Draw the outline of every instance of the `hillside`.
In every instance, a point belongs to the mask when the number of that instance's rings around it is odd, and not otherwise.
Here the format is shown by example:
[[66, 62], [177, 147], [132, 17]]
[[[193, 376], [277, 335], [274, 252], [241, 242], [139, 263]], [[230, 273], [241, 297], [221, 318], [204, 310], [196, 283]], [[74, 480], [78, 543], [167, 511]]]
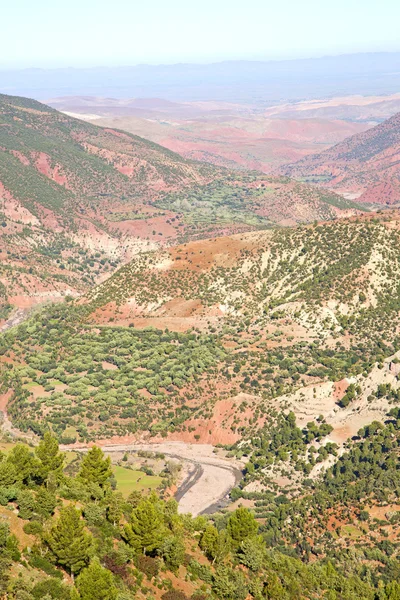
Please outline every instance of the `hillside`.
[[[381, 380], [383, 373], [374, 371], [375, 362], [396, 353], [397, 347], [398, 304], [396, 300], [399, 263], [399, 217], [393, 212], [389, 218], [349, 220], [289, 230], [251, 233], [201, 242], [194, 242], [162, 252], [143, 254], [87, 295], [92, 322], [108, 326], [133, 324], [136, 330], [151, 327], [181, 332], [197, 331], [199, 336], [213, 334], [222, 344], [226, 354], [219, 359], [218, 377], [201, 375], [202, 407], [190, 417], [190, 426], [205, 442], [236, 441], [250, 422], [263, 424], [262, 415], [276, 408], [275, 397], [280, 405], [291, 406], [302, 423], [322, 413], [335, 428], [336, 441], [343, 442], [349, 432], [354, 432], [372, 416], [365, 399]], [[352, 378], [368, 373], [362, 409], [336, 412], [336, 403]], [[189, 441], [192, 437], [181, 430], [172, 435]], [[249, 406], [242, 414], [237, 410], [243, 401]], [[212, 410], [205, 409], [205, 398], [210, 398]], [[299, 395], [309, 400], [306, 404], [299, 402]], [[338, 384], [344, 378], [350, 378], [346, 383]], [[197, 406], [195, 393], [193, 407]]]
[[206, 165], [196, 165], [150, 142], [126, 133], [102, 129], [68, 117], [34, 100], [0, 95], [0, 208], [1, 234], [0, 239], [2, 296], [7, 296], [11, 304], [22, 305], [81, 291], [100, 278], [140, 248], [152, 246], [148, 232], [160, 219], [159, 211], [143, 208], [143, 216], [149, 218], [143, 231], [129, 236], [119, 224], [118, 210], [129, 214], [133, 207], [137, 214], [141, 212], [141, 208], [162, 191], [179, 190], [190, 185], [208, 182], [216, 173]]
[[[31, 600], [263, 600], [312, 600], [322, 598], [377, 600], [397, 600], [400, 589], [397, 579], [399, 507], [388, 499], [395, 497], [398, 478], [393, 462], [399, 442], [398, 422], [394, 413], [391, 424], [361, 434], [361, 439], [341, 460], [342, 472], [333, 470], [301, 498], [295, 500], [271, 493], [250, 509], [241, 505], [237, 509], [209, 517], [178, 513], [176, 500], [168, 498], [169, 486], [174, 482], [173, 465], [169, 461], [158, 478], [163, 484], [158, 492], [151, 491], [142, 483], [128, 494], [122, 493], [121, 470], [129, 474], [130, 469], [122, 466], [123, 460], [116, 465], [96, 446], [85, 454], [61, 453], [55, 439], [48, 433], [36, 448], [4, 439], [1, 443], [0, 479], [1, 483], [0, 530], [0, 594], [5, 598]], [[370, 493], [369, 482], [377, 474], [380, 488]], [[352, 491], [344, 503], [342, 486], [345, 482]], [[152, 464], [164, 458], [148, 453]], [[379, 450], [379, 441], [390, 445], [390, 450]], [[136, 458], [125, 453], [125, 462]], [[139, 475], [149, 469], [144, 465]], [[380, 470], [380, 460], [385, 468]]]
[[308, 187], [285, 180], [265, 179], [254, 173], [232, 174], [224, 169], [188, 160], [158, 145], [128, 133], [109, 128], [104, 129], [67, 116], [33, 100], [0, 95], [0, 273], [1, 323], [13, 305], [23, 307], [80, 293], [105, 277], [139, 251], [152, 249], [182, 240], [205, 237], [323, 218], [327, 219], [358, 210], [357, 206], [334, 195], [312, 190]]
[[371, 129], [353, 136], [325, 151], [305, 158], [294, 164], [281, 169], [283, 173], [294, 178], [309, 182], [350, 195], [361, 203], [369, 203], [377, 205], [397, 205], [400, 201], [400, 113], [397, 114]]
[[[0, 460], [0, 558], [0, 593], [15, 593], [14, 580], [27, 600], [45, 597], [91, 600], [99, 580], [111, 600], [246, 600], [279, 599], [396, 600], [400, 591], [398, 579], [400, 493], [398, 462], [400, 443], [400, 287], [400, 213], [394, 210], [317, 224], [242, 233], [144, 252], [78, 300], [49, 305], [0, 336], [0, 403], [6, 435]], [[230, 494], [229, 506], [210, 516], [179, 515], [172, 493], [192, 493], [198, 467], [183, 475], [163, 451], [175, 440], [197, 457], [198, 444], [211, 444], [208, 452], [243, 470]], [[92, 443], [104, 444], [105, 452], [119, 456], [112, 464]], [[34, 448], [13, 441], [16, 434], [30, 440]], [[58, 441], [69, 451], [66, 458], [59, 456]]]
[[[397, 212], [378, 219], [373, 216], [284, 230], [254, 232], [186, 244], [140, 255], [75, 304], [49, 308], [33, 317], [32, 323], [6, 332], [3, 338], [1, 362], [15, 364], [13, 371], [4, 370], [9, 416], [19, 428], [40, 433], [48, 423], [59, 436], [81, 441], [125, 436], [161, 438], [231, 444], [266, 424], [278, 407], [292, 407], [302, 425], [322, 415], [334, 428], [335, 442], [340, 443], [372, 418], [367, 398], [379, 384], [388, 382], [396, 386], [396, 372], [389, 369], [399, 348], [398, 332], [399, 220]], [[339, 410], [337, 404], [352, 381], [360, 388], [359, 402]], [[373, 410], [382, 415], [388, 406], [380, 401]], [[387, 359], [385, 368], [375, 368]]]
[[[102, 194], [116, 194], [133, 193], [135, 185], [140, 189], [144, 185], [155, 190], [170, 189], [177, 186], [206, 180], [210, 169], [183, 160], [176, 154], [131, 134], [110, 130], [100, 129], [78, 120], [69, 117], [33, 100], [1, 95], [0, 102], [2, 119], [1, 140], [2, 150], [2, 184], [11, 192], [22, 194], [24, 182], [11, 181], [11, 168], [28, 177], [29, 172], [34, 179], [31, 188], [40, 186], [41, 204], [53, 210], [61, 210], [73, 193], [85, 197], [98, 197]], [[34, 190], [30, 190], [28, 200], [35, 203]], [[44, 181], [48, 186], [45, 195]], [[48, 178], [43, 180], [38, 175]], [[32, 167], [25, 170], [21, 167]]]

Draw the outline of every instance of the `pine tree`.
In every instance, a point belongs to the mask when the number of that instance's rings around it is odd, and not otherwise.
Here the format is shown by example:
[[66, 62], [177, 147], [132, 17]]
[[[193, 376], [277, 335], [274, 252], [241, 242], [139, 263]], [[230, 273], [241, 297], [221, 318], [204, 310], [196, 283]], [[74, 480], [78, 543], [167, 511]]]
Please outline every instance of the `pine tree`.
[[17, 470], [14, 464], [8, 461], [4, 461], [0, 462], [0, 486], [8, 487], [13, 485], [17, 482], [18, 478]]
[[238, 558], [240, 563], [246, 566], [255, 573], [262, 568], [263, 563], [265, 562], [266, 552], [265, 542], [263, 540], [261, 536], [257, 537], [249, 537], [241, 542], [238, 552]]
[[239, 507], [230, 517], [227, 526], [227, 530], [234, 543], [239, 544], [245, 539], [256, 535], [258, 530], [258, 525], [252, 513], [247, 509], [243, 507]]
[[168, 569], [176, 572], [180, 565], [183, 564], [185, 555], [185, 546], [183, 542], [179, 537], [175, 536], [169, 536], [164, 539], [161, 548], [159, 552], [163, 559]]
[[390, 582], [386, 585], [385, 590], [387, 600], [400, 600], [400, 585], [397, 581], [394, 581]]
[[234, 570], [230, 567], [226, 565], [221, 565], [216, 571], [213, 582], [213, 591], [217, 597], [226, 600], [245, 600], [248, 595], [248, 586], [243, 572]]
[[165, 527], [162, 515], [155, 504], [150, 499], [143, 499], [133, 511], [131, 517], [130, 523], [124, 526], [124, 534], [125, 538], [131, 546], [145, 554], [153, 552], [159, 549], [165, 536]]
[[45, 541], [57, 559], [57, 562], [71, 572], [73, 575], [78, 573], [89, 561], [92, 549], [92, 537], [86, 533], [84, 521], [81, 518], [81, 512], [72, 506], [68, 506], [61, 509], [59, 518], [50, 530], [44, 537]]
[[44, 479], [47, 479], [49, 473], [54, 473], [58, 479], [62, 476], [65, 455], [59, 451], [58, 440], [47, 431], [35, 451], [36, 457], [40, 460], [42, 469], [42, 475]]
[[19, 517], [22, 519], [28, 519], [32, 518], [34, 510], [35, 504], [35, 500], [34, 496], [32, 492], [26, 489], [22, 489], [18, 494], [17, 499], [18, 508], [19, 512]]
[[56, 496], [45, 487], [41, 487], [38, 491], [36, 495], [35, 508], [35, 512], [40, 515], [46, 518], [53, 514], [56, 506], [57, 506], [57, 500]]
[[81, 600], [115, 600], [117, 597], [117, 589], [114, 584], [112, 573], [100, 565], [98, 559], [94, 559], [87, 568], [83, 569], [76, 581], [76, 586], [79, 592]]
[[215, 526], [210, 524], [206, 528], [200, 539], [200, 547], [206, 554], [209, 558], [214, 559], [216, 553], [218, 542], [219, 533]]
[[122, 508], [124, 500], [120, 493], [112, 493], [110, 492], [105, 499], [107, 503], [106, 516], [107, 520], [115, 526], [118, 524], [122, 516], [123, 511]]
[[10, 452], [8, 456], [7, 461], [14, 465], [19, 481], [26, 484], [40, 474], [40, 463], [26, 445], [18, 442]]
[[112, 474], [110, 457], [105, 458], [102, 449], [94, 446], [83, 458], [78, 477], [86, 483], [95, 483], [102, 487], [106, 487]]

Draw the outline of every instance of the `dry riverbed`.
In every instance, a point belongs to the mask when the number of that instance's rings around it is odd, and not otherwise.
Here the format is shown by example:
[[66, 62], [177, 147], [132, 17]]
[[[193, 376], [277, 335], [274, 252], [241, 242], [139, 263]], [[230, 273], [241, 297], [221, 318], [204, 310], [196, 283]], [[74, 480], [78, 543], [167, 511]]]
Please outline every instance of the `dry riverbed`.
[[[221, 449], [214, 453], [214, 446], [207, 444], [192, 444], [181, 442], [175, 442], [124, 444], [104, 444], [99, 443], [105, 453], [139, 451], [157, 452], [178, 460], [183, 463], [183, 469], [176, 496], [179, 503], [179, 512], [184, 513], [190, 513], [195, 516], [201, 514], [214, 512], [226, 503], [230, 490], [237, 484], [241, 477], [241, 463], [225, 458]], [[75, 446], [75, 450], [81, 449]], [[87, 448], [81, 448], [83, 452]]]

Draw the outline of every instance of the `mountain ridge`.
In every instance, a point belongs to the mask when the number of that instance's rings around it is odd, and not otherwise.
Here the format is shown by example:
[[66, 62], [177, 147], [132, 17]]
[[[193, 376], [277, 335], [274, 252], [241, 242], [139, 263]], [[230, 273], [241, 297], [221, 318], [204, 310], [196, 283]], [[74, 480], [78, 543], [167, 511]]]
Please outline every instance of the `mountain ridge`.
[[359, 203], [366, 202], [373, 204], [397, 204], [400, 200], [400, 113], [397, 113], [387, 120], [364, 132], [356, 134], [319, 154], [307, 157], [294, 164], [281, 168], [281, 172], [290, 176], [341, 192], [353, 193]]
[[[112, 67], [13, 70], [1, 71], [1, 91], [44, 99], [64, 95], [88, 95], [129, 97], [136, 96], [160, 96], [169, 100], [207, 100], [255, 102], [266, 105], [283, 100], [313, 99], [336, 95], [342, 89], [351, 94], [396, 93], [399, 88], [399, 76], [400, 52], [373, 52], [291, 60], [249, 61], [230, 61], [208, 64], [145, 65]], [[105, 87], [104, 81], [113, 82]], [[328, 71], [331, 77], [326, 77]]]

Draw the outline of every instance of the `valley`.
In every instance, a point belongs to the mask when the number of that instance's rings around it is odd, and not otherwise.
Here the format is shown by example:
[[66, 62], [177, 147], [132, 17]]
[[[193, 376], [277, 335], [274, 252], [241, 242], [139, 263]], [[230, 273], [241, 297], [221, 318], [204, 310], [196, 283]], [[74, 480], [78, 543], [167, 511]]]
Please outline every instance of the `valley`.
[[400, 600], [400, 81], [399, 2], [267, 2], [154, 0], [150, 2], [71, 0], [67, 3], [3, 2], [0, 44], [0, 600]]
[[[181, 442], [161, 442], [146, 444], [142, 443], [138, 444], [121, 443], [117, 444], [100, 444], [104, 454], [111, 456], [115, 453], [136, 452], [140, 451], [160, 454], [177, 460], [184, 465], [184, 473], [179, 484], [175, 497], [178, 502], [180, 514], [190, 513], [195, 516], [206, 513], [212, 513], [224, 506], [229, 497], [229, 493], [241, 479], [242, 475], [241, 470], [243, 466], [240, 462], [227, 459], [215, 453], [215, 449], [210, 445], [198, 444], [194, 445]], [[81, 451], [79, 444], [76, 448]], [[64, 450], [70, 449], [67, 445]]]
[[398, 158], [399, 148], [400, 114], [396, 112], [394, 116], [363, 133], [355, 135], [334, 146], [328, 150], [305, 159], [296, 164], [283, 167], [282, 171], [287, 175], [303, 181], [312, 181], [319, 186], [334, 190], [349, 198], [357, 199], [360, 204], [367, 203], [376, 209], [380, 207], [398, 205], [399, 201], [399, 175]]
[[[322, 114], [321, 118], [313, 114], [311, 118], [307, 118], [307, 108], [312, 112], [313, 103], [293, 103], [289, 106], [267, 107], [254, 103], [238, 104], [223, 102], [169, 102], [159, 99], [119, 99], [80, 97], [53, 98], [48, 102], [51, 106], [67, 114], [80, 118], [97, 125], [125, 130], [152, 140], [178, 153], [188, 159], [193, 159], [233, 169], [246, 170], [255, 170], [269, 174], [274, 172], [279, 166], [296, 161], [307, 155], [319, 152], [355, 133], [364, 131], [377, 123], [374, 119], [374, 104], [371, 108], [370, 119], [359, 120], [355, 117], [359, 106], [349, 106], [350, 114], [346, 114], [346, 120], [335, 118], [334, 111], [327, 119]], [[386, 107], [390, 117], [395, 111], [388, 98], [381, 98], [383, 107], [376, 111], [378, 119]], [[323, 108], [317, 105], [314, 110], [323, 112]], [[284, 112], [291, 109], [290, 119]], [[394, 106], [398, 100], [396, 96], [393, 100]], [[352, 119], [351, 108], [355, 113]], [[340, 103], [336, 110], [340, 111]]]
[[[214, 161], [203, 162], [206, 156], [183, 156], [107, 123], [100, 127], [27, 99], [0, 96], [1, 263], [0, 268], [0, 559], [0, 591], [14, 600], [60, 598], [67, 600], [281, 600], [355, 600], [396, 600], [399, 549], [400, 347], [400, 215], [396, 202], [370, 201], [361, 195], [357, 202], [337, 193], [333, 180], [305, 174], [329, 153], [339, 170], [369, 173], [360, 175], [366, 186], [377, 177], [397, 178], [397, 165], [389, 162], [397, 150], [397, 115], [371, 128], [361, 119], [364, 112], [382, 101], [299, 102], [292, 110], [342, 110], [345, 105], [355, 111], [356, 135], [310, 158], [303, 158], [278, 175]], [[106, 599], [86, 596], [84, 577], [101, 578]], [[201, 111], [205, 107], [166, 105], [166, 111]], [[14, 579], [29, 596], [17, 594]], [[388, 169], [371, 169], [376, 162]]]
[[67, 116], [33, 100], [0, 95], [0, 302], [0, 322], [4, 321], [12, 307], [27, 308], [44, 302], [76, 297], [103, 280], [138, 253], [187, 241], [245, 231], [331, 218], [360, 211], [360, 206], [333, 193], [319, 190], [278, 177], [270, 177], [247, 171], [239, 173], [215, 166], [186, 159], [160, 146], [137, 136], [111, 128], [101, 128]]
[[[328, 438], [340, 446], [376, 413], [381, 419], [390, 406], [386, 403], [369, 405], [369, 398], [381, 384], [397, 389], [395, 368], [398, 345], [397, 277], [400, 266], [398, 212], [390, 212], [292, 229], [237, 234], [230, 237], [188, 243], [174, 248], [142, 254], [78, 301], [45, 307], [17, 329], [6, 332], [1, 350], [5, 386], [15, 390], [8, 398], [8, 414], [18, 428], [39, 435], [49, 425], [63, 444], [107, 440], [160, 442], [165, 439], [191, 443], [234, 445], [276, 422], [278, 413], [293, 411], [301, 428], [321, 418], [331, 430]], [[358, 388], [348, 406], [339, 407], [347, 389]]]

